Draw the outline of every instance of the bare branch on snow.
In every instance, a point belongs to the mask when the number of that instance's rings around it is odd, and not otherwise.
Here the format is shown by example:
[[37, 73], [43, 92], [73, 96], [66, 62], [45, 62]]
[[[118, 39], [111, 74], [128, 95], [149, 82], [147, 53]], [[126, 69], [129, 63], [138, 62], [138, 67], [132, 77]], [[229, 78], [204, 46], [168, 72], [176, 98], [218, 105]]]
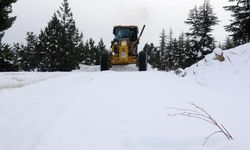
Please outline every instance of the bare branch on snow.
[[223, 124], [219, 124], [206, 110], [199, 106], [193, 103], [186, 103], [193, 107], [192, 109], [181, 108], [173, 107], [167, 107], [167, 109], [171, 109], [172, 110], [177, 111], [177, 112], [170, 114], [171, 113], [166, 114], [169, 116], [173, 116], [175, 117], [180, 116], [185, 117], [196, 118], [207, 122], [217, 127], [219, 130], [212, 133], [206, 137], [205, 136], [205, 140], [202, 145], [204, 146], [210, 138], [211, 137], [216, 134], [221, 133], [226, 136], [227, 139], [229, 140], [233, 140], [233, 138], [229, 132], [228, 131]]

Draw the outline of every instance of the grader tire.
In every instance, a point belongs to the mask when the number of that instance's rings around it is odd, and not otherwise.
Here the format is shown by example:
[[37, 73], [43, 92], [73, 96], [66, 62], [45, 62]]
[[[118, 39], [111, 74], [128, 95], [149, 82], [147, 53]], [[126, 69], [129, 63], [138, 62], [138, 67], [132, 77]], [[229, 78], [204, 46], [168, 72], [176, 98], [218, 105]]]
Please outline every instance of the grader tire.
[[108, 52], [103, 52], [101, 56], [101, 63], [100, 67], [101, 71], [105, 71], [109, 70], [109, 56]]
[[147, 65], [146, 52], [142, 51], [139, 53], [138, 62], [139, 71], [147, 71]]

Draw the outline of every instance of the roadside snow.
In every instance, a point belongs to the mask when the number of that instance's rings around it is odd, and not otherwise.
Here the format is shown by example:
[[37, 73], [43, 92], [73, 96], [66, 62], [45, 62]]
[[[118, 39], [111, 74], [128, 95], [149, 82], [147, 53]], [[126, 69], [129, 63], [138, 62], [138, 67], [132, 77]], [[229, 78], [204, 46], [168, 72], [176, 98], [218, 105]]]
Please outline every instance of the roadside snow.
[[79, 70], [75, 70], [75, 72], [99, 72], [100, 70], [100, 66], [94, 66], [84, 65], [80, 65], [80, 69]]
[[35, 72], [31, 73], [24, 72], [22, 73], [18, 72], [18, 73], [11, 72], [9, 73], [0, 73], [0, 90], [2, 89], [15, 88], [22, 87], [26, 85], [33, 84], [37, 82], [45, 80], [50, 78], [57, 77], [63, 75], [62, 73], [39, 73]]
[[[225, 51], [223, 51], [223, 54], [225, 58], [225, 61], [221, 62], [217, 60], [214, 59], [216, 54], [212, 53], [211, 54], [206, 56], [206, 58], [198, 63], [187, 69], [186, 70], [187, 73], [190, 78], [194, 78], [197, 82], [198, 83], [203, 86], [211, 86], [215, 88], [217, 87], [224, 86], [222, 90], [230, 88], [234, 88], [235, 92], [236, 92], [240, 91], [236, 88], [240, 87], [246, 89], [247, 91], [250, 87], [250, 82], [246, 82], [250, 80], [250, 44], [246, 44], [236, 48]], [[217, 53], [219, 49], [215, 49], [215, 53]], [[214, 82], [209, 82], [212, 81]]]

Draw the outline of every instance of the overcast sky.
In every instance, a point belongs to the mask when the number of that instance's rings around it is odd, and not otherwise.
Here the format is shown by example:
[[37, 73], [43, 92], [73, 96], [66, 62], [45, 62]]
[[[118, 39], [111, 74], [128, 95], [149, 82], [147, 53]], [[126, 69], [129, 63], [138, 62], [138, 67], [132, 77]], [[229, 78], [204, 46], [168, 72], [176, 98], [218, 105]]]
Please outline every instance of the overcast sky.
[[[195, 5], [201, 6], [204, 0], [69, 0], [77, 26], [84, 35], [84, 41], [91, 37], [97, 41], [102, 37], [108, 48], [113, 37], [112, 32], [113, 25], [126, 24], [138, 25], [140, 29], [145, 23], [146, 28], [141, 41], [141, 47], [147, 42], [152, 42], [158, 46], [159, 34], [164, 27], [168, 32], [171, 27], [173, 30], [176, 37], [182, 32], [186, 32], [189, 27], [184, 24], [190, 9], [194, 8]], [[11, 44], [15, 42], [20, 42], [25, 43], [25, 39], [27, 31], [32, 31], [37, 34], [45, 27], [55, 11], [58, 9], [61, 4], [62, 0], [18, 0], [18, 2], [13, 5], [13, 15], [17, 15], [17, 19], [13, 26], [5, 33], [4, 41]], [[222, 7], [228, 4], [227, 0], [211, 0], [215, 12], [221, 21], [219, 25], [215, 26], [214, 35], [217, 41], [223, 42], [227, 34], [224, 29], [223, 26], [229, 23], [230, 13], [225, 11]]]

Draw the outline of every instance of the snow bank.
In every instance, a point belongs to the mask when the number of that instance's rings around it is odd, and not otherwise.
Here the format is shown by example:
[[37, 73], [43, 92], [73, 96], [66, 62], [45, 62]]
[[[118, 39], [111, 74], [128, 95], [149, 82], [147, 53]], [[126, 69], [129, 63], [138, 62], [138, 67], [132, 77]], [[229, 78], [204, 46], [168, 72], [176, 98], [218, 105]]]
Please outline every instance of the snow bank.
[[23, 87], [23, 86], [35, 83], [41, 81], [51, 78], [63, 75], [63, 73], [39, 73], [35, 72], [31, 73], [26, 72], [21, 73], [23, 72], [14, 73], [14, 72], [12, 73], [0, 73], [0, 91], [1, 89], [14, 88]]
[[[223, 68], [222, 70], [230, 71], [235, 70], [243, 71], [248, 70], [250, 70], [245, 68], [249, 68], [250, 64], [250, 59], [249, 61], [250, 55], [250, 43], [247, 44], [243, 45], [235, 48], [223, 51], [221, 49], [217, 48], [213, 51], [215, 52], [208, 55], [207, 55], [205, 59], [201, 61], [187, 69], [186, 70], [190, 72], [194, 71], [197, 72], [198, 72], [205, 69], [206, 70], [210, 70], [208, 69], [214, 68], [217, 70], [221, 70], [221, 68]], [[219, 62], [218, 60], [214, 59], [215, 58], [215, 54], [220, 55], [223, 53], [225, 55], [223, 56], [227, 59], [223, 62]]]
[[214, 53], [207, 55], [205, 59], [195, 64], [189, 68], [186, 69], [188, 76], [192, 78], [195, 77], [194, 79], [202, 85], [207, 86], [210, 80], [215, 81], [214, 85], [215, 87], [217, 83], [220, 84], [228, 85], [228, 86], [234, 82], [234, 84], [238, 84], [247, 88], [250, 87], [250, 83], [245, 82], [245, 81], [249, 81], [250, 77], [250, 43], [243, 45], [229, 50], [223, 51], [223, 57], [224, 55], [225, 60], [221, 62], [215, 59], [215, 54], [219, 53], [220, 55], [222, 52], [220, 49], [215, 49]]
[[80, 65], [80, 69], [78, 70], [74, 70], [77, 72], [99, 72], [100, 70], [100, 66], [94, 66], [84, 65]]

